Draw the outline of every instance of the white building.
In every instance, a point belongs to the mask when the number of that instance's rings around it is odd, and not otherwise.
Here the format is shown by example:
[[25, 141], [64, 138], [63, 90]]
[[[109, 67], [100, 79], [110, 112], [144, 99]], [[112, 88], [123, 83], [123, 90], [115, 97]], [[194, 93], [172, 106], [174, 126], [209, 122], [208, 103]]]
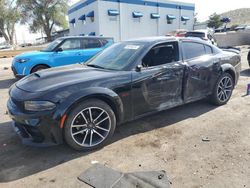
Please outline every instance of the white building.
[[71, 6], [68, 12], [70, 27], [70, 35], [102, 35], [108, 37], [114, 37], [115, 41], [125, 40], [130, 38], [165, 35], [169, 32], [178, 29], [183, 29], [192, 30], [194, 23], [194, 11], [195, 7], [194, 4], [170, 1], [162, 0], [86, 0], [82, 0], [72, 6]]

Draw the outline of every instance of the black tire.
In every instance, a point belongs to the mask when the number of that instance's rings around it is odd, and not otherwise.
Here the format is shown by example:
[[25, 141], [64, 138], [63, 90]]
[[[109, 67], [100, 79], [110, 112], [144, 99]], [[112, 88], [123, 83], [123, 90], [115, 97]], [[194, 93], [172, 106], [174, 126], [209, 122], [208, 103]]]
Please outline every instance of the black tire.
[[[223, 73], [219, 78], [216, 83], [214, 88], [213, 91], [212, 95], [210, 96], [210, 100], [212, 104], [219, 106], [226, 104], [230, 99], [232, 95], [234, 89], [235, 83], [233, 77], [228, 73]], [[226, 80], [231, 81], [229, 82], [232, 83], [227, 86], [221, 88], [222, 84], [224, 80]], [[230, 89], [230, 93], [229, 91]], [[231, 87], [228, 87], [229, 86]], [[221, 94], [222, 93], [224, 94]]]
[[33, 69], [32, 67], [31, 73], [34, 73], [41, 70], [48, 69], [49, 67], [45, 65], [39, 65], [35, 66]]
[[[115, 114], [110, 106], [106, 103], [100, 100], [96, 99], [89, 99], [91, 100], [84, 101], [79, 104], [70, 111], [65, 122], [64, 129], [64, 138], [67, 144], [71, 147], [76, 150], [83, 151], [87, 151], [97, 149], [102, 147], [108, 143], [112, 137], [114, 133], [116, 126], [116, 118]], [[75, 126], [81, 126], [83, 123], [87, 125], [83, 127], [72, 127]], [[91, 144], [94, 138], [96, 139], [95, 144]], [[92, 123], [91, 123], [90, 113], [92, 118]], [[97, 124], [103, 120], [104, 120], [101, 124]], [[101, 142], [97, 140], [103, 139]], [[93, 120], [97, 119], [96, 122]], [[100, 113], [102, 115], [99, 117]], [[102, 138], [102, 136], [106, 138]], [[99, 134], [95, 133], [98, 132]], [[89, 111], [90, 108], [90, 112]]]

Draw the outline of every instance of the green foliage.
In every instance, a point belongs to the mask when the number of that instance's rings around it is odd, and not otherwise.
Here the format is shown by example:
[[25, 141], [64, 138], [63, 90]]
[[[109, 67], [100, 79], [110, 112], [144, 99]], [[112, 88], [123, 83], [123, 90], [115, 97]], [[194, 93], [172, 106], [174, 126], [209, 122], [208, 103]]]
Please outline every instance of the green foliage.
[[49, 41], [51, 41], [51, 34], [53, 30], [55, 27], [66, 28], [67, 28], [66, 13], [67, 15], [68, 5], [68, 0], [18, 0], [22, 10], [23, 18], [22, 22], [28, 23], [30, 26], [30, 30], [34, 32], [41, 31], [41, 30], [46, 34], [48, 42]]
[[15, 31], [15, 24], [19, 21], [21, 16], [20, 14], [19, 7], [15, 0], [0, 0], [0, 35], [4, 37], [7, 43], [13, 44], [13, 40]]
[[221, 21], [220, 15], [219, 15], [215, 13], [211, 15], [210, 16], [208, 22], [208, 27], [217, 29], [218, 28], [222, 26], [223, 24]]

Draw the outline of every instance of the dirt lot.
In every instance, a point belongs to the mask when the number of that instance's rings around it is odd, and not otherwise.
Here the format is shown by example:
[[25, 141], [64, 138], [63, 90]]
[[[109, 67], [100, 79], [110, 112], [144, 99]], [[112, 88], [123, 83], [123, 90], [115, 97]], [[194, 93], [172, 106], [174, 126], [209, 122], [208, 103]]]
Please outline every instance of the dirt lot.
[[32, 51], [38, 51], [42, 49], [44, 47], [42, 46], [33, 46], [29, 47], [19, 48], [15, 50], [0, 50], [0, 58], [8, 58], [13, 57], [22, 53]]
[[[213, 106], [204, 101], [197, 102], [169, 110], [134, 122], [128, 123], [118, 128], [115, 135], [112, 143], [100, 150], [88, 153], [82, 153], [73, 151], [66, 146], [59, 146], [47, 148], [34, 148], [25, 146], [21, 144], [19, 139], [12, 130], [9, 117], [5, 114], [6, 110], [6, 103], [8, 96], [8, 88], [16, 81], [13, 77], [10, 68], [3, 71], [3, 67], [10, 67], [10, 63], [11, 59], [0, 59], [0, 138], [0, 187], [86, 187], [77, 180], [77, 176], [86, 169], [91, 166], [91, 161], [97, 161], [114, 169], [125, 172], [149, 170], [165, 170], [168, 174], [172, 183], [172, 187], [177, 188], [187, 187], [190, 188], [207, 187], [212, 188], [233, 188], [250, 187], [250, 96], [245, 96], [247, 83], [250, 83], [250, 70], [248, 67], [246, 57], [248, 48], [246, 46], [242, 48], [242, 57], [243, 69], [240, 80], [231, 100], [227, 105], [220, 107]], [[209, 138], [209, 142], [202, 141], [203, 138]]]

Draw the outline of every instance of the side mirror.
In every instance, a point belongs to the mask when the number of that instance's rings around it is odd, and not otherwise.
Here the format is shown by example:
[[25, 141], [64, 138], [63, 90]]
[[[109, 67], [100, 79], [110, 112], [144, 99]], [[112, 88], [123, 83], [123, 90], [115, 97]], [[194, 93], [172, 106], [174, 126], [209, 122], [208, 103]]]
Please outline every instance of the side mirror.
[[136, 72], [141, 72], [141, 69], [144, 67], [141, 65], [137, 65], [135, 69]]
[[56, 52], [62, 52], [64, 50], [62, 48], [58, 48], [57, 50], [56, 48]]

